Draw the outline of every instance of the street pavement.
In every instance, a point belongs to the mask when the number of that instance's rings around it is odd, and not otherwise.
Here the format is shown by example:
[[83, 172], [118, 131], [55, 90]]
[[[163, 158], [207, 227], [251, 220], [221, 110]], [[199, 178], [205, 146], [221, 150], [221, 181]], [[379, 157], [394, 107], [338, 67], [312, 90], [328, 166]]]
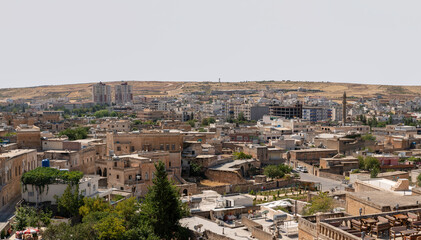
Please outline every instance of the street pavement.
[[8, 223], [8, 220], [14, 215], [16, 203], [17, 204], [20, 200], [22, 198], [18, 197], [5, 206], [0, 212], [0, 230], [4, 228]]
[[307, 181], [319, 182], [321, 184], [322, 190], [323, 191], [329, 191], [333, 188], [335, 188], [335, 191], [344, 190], [346, 186], [347, 185], [343, 184], [339, 181], [334, 180], [326, 178], [319, 177], [312, 175], [308, 173], [299, 173], [301, 179]]

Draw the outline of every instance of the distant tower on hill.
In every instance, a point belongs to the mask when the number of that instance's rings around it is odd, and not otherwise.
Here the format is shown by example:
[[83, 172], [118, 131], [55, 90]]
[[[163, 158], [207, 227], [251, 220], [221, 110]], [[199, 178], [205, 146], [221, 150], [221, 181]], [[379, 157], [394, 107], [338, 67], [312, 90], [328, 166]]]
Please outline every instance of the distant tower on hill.
[[92, 88], [93, 96], [93, 102], [96, 104], [106, 104], [111, 105], [111, 86], [105, 84], [101, 82], [100, 83], [94, 84]]
[[127, 103], [132, 103], [133, 99], [133, 93], [132, 86], [130, 85], [126, 82], [122, 82], [121, 84], [117, 85], [115, 85], [115, 103], [118, 105], [123, 105]]
[[346, 111], [346, 107], [347, 103], [346, 98], [346, 92], [344, 92], [342, 102], [342, 106], [343, 104], [342, 109], [343, 107], [342, 112], [342, 125], [345, 126], [346, 122], [346, 115], [347, 117]]

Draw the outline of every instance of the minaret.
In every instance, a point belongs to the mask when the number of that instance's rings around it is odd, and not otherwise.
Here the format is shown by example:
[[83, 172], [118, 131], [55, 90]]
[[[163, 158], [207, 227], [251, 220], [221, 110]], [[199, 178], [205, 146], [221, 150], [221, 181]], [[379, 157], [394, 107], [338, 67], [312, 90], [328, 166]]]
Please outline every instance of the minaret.
[[343, 107], [342, 112], [342, 125], [345, 126], [346, 122], [346, 103], [347, 105], [346, 100], [346, 92], [344, 92], [343, 97], [342, 103]]

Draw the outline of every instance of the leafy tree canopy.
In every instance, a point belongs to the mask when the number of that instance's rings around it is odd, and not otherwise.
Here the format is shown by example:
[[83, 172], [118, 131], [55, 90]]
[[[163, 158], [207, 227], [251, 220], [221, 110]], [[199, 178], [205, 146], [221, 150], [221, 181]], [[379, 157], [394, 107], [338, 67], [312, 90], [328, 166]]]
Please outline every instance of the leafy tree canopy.
[[39, 167], [35, 169], [24, 173], [21, 178], [22, 185], [34, 185], [38, 187], [43, 187], [46, 185], [52, 184], [57, 182], [61, 182], [73, 184], [77, 184], [82, 177], [83, 177], [83, 173], [79, 171], [61, 171], [57, 169], [53, 168], [45, 167]]
[[269, 165], [264, 168], [264, 175], [265, 175], [270, 178], [274, 179], [277, 178], [281, 178], [292, 171], [292, 168], [286, 165], [282, 164], [278, 165]]
[[304, 211], [304, 215], [312, 215], [318, 212], [328, 212], [332, 210], [333, 208], [333, 198], [329, 197], [327, 193], [323, 192], [319, 192], [319, 194], [311, 199], [310, 204], [305, 207]]
[[66, 135], [69, 139], [70, 140], [86, 139], [90, 128], [88, 127], [78, 127], [76, 128], [69, 128], [62, 131], [57, 135], [61, 136]]

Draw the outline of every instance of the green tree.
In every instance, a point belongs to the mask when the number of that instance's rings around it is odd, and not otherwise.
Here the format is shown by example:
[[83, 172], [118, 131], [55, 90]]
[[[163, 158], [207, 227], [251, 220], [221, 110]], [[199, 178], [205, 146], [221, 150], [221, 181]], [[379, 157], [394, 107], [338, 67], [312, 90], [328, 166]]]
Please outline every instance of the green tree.
[[370, 156], [367, 156], [364, 160], [364, 169], [367, 170], [371, 171], [372, 170], [375, 168], [380, 169], [380, 163], [378, 159], [374, 157]]
[[264, 168], [264, 175], [265, 175], [270, 178], [274, 179], [279, 177], [279, 178], [284, 176], [284, 175], [276, 165], [269, 165]]
[[323, 192], [319, 192], [319, 194], [311, 199], [310, 204], [305, 207], [304, 210], [304, 215], [312, 215], [318, 212], [327, 212], [332, 210], [333, 208], [333, 198], [329, 197], [327, 193]]
[[359, 167], [360, 169], [364, 169], [365, 167], [364, 157], [362, 156], [358, 156], [359, 163]]
[[36, 208], [27, 206], [23, 206], [16, 208], [15, 215], [15, 217], [13, 227], [14, 230], [22, 230], [27, 227], [37, 227], [46, 226], [50, 224], [51, 218], [52, 213], [49, 211], [44, 212], [42, 209], [37, 210]]
[[95, 117], [97, 118], [101, 118], [110, 116], [110, 114], [108, 110], [98, 110], [100, 111], [96, 111], [94, 114]]
[[204, 126], [208, 126], [209, 124], [209, 119], [207, 118], [203, 118], [205, 119], [202, 119], [201, 125]]
[[59, 132], [59, 136], [61, 136], [66, 135], [69, 139], [70, 140], [86, 139], [88, 135], [89, 127], [78, 127], [76, 128], [69, 128]]
[[249, 154], [245, 154], [244, 152], [235, 152], [233, 153], [234, 159], [251, 159], [252, 157], [253, 156]]
[[97, 238], [95, 234], [95, 232], [92, 226], [87, 224], [77, 224], [73, 226], [69, 224], [65, 223], [61, 223], [57, 225], [50, 225], [42, 234], [44, 240], [96, 240]]
[[84, 197], [80, 194], [79, 193], [79, 185], [77, 184], [71, 185], [73, 184], [69, 184], [66, 188], [62, 196], [55, 196], [59, 213], [63, 216], [66, 217], [75, 218], [79, 216], [79, 208], [83, 205], [83, 201]]
[[375, 141], [376, 139], [376, 137], [371, 134], [366, 134], [362, 136], [361, 135], [361, 139], [365, 141]]
[[192, 128], [196, 126], [195, 125], [196, 120], [190, 119], [192, 120], [188, 120], [187, 122]]
[[192, 176], [199, 177], [203, 177], [204, 175], [204, 170], [202, 166], [203, 165], [197, 164], [199, 163], [192, 162], [190, 165], [190, 175]]
[[83, 201], [84, 205], [79, 208], [79, 214], [83, 217], [87, 216], [91, 213], [98, 212], [109, 212], [111, 211], [109, 203], [106, 202], [102, 199], [98, 197], [94, 198], [84, 198]]
[[129, 240], [159, 240], [160, 238], [154, 234], [153, 230], [147, 225], [141, 225], [141, 226], [129, 229], [129, 230], [124, 233], [124, 238], [122, 239]]
[[135, 217], [136, 211], [138, 211], [140, 207], [139, 206], [137, 201], [135, 197], [131, 197], [131, 198], [125, 200], [118, 203], [117, 204], [115, 207], [114, 211], [120, 216], [127, 222], [130, 222]]
[[376, 178], [380, 171], [381, 170], [377, 167], [373, 167], [375, 168], [371, 169], [370, 173], [370, 177], [372, 178]]
[[238, 114], [238, 118], [237, 118], [239, 122], [244, 122], [248, 120], [246, 119], [243, 112], [241, 112]]
[[281, 178], [292, 171], [291, 167], [288, 166], [283, 164], [279, 164], [281, 165], [269, 165], [264, 168], [264, 175], [265, 175], [270, 178], [274, 179], [277, 178]]
[[124, 226], [125, 225], [124, 220], [112, 214], [102, 219], [96, 224], [95, 223], [94, 228], [97, 234], [98, 239], [101, 240], [116, 240], [123, 239], [123, 235], [126, 230]]
[[150, 188], [141, 207], [142, 213], [146, 215], [156, 235], [163, 239], [172, 239], [180, 228], [179, 221], [186, 213], [186, 210], [180, 200], [178, 191], [174, 184], [168, 180], [168, 178], [164, 163], [160, 161], [155, 166], [156, 170], [154, 179], [153, 180], [153, 184]]
[[406, 160], [413, 162], [413, 163], [417, 163], [421, 162], [421, 158], [415, 157], [416, 156], [412, 156], [410, 157]]

